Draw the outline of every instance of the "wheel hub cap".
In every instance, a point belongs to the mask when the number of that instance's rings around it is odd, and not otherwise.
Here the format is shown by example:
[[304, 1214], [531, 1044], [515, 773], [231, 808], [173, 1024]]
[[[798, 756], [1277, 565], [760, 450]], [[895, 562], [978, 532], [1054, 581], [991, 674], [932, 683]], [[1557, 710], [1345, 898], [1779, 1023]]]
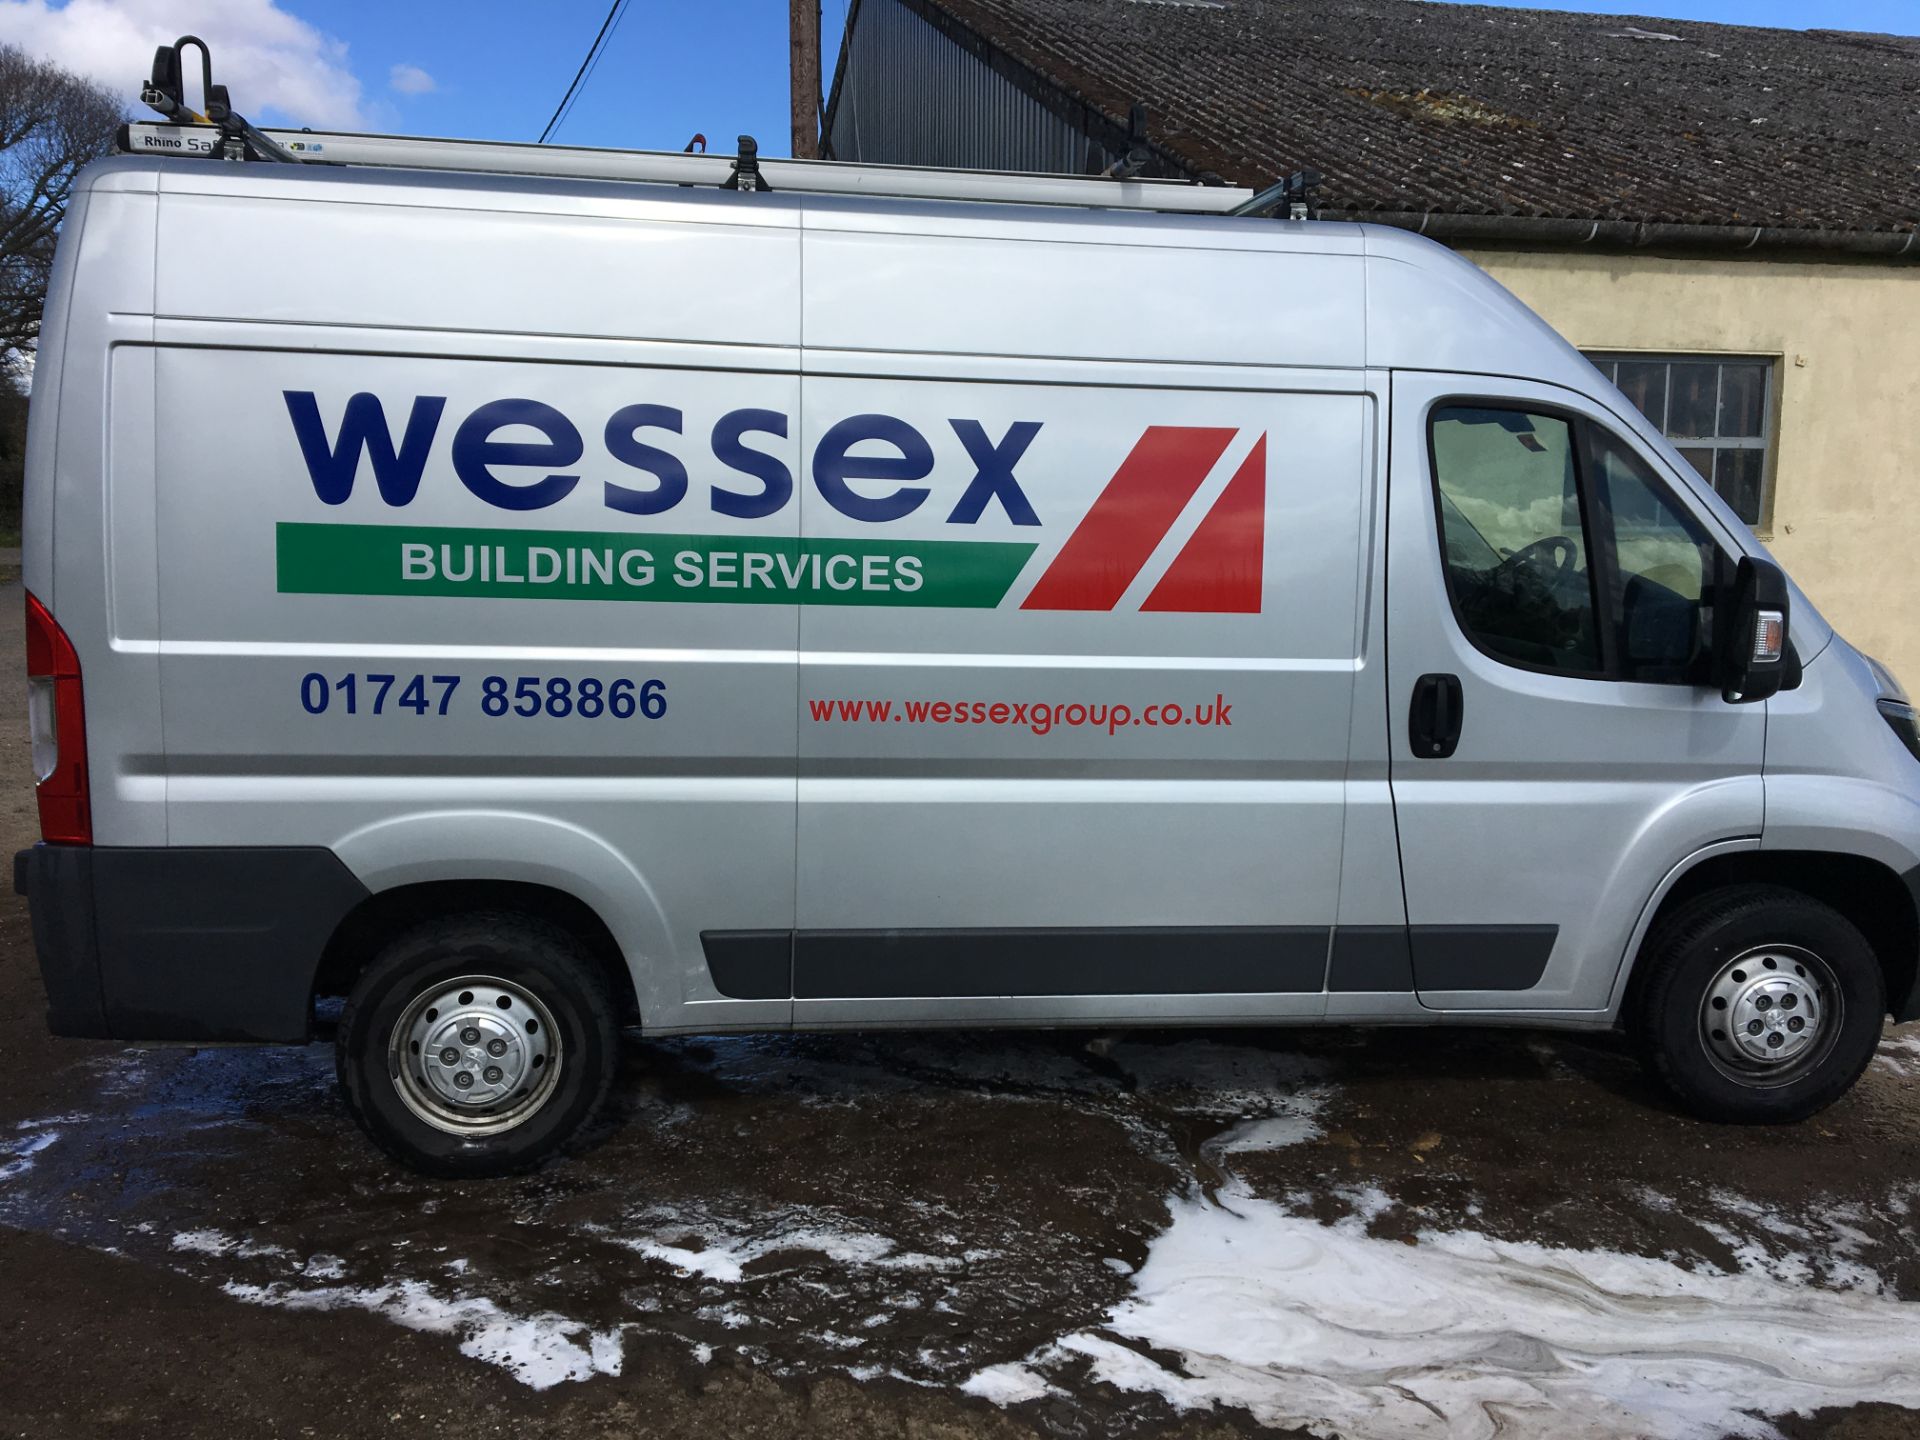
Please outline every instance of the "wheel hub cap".
[[557, 1080], [561, 1058], [559, 1037], [548, 1009], [524, 987], [493, 977], [469, 976], [438, 983], [414, 997], [395, 1024], [390, 1041], [390, 1068], [399, 1096], [415, 1115], [440, 1129], [463, 1134], [493, 1134], [521, 1123], [543, 1104]]
[[1725, 964], [1708, 987], [1701, 1014], [1703, 1035], [1717, 1066], [1748, 1082], [1781, 1083], [1817, 1063], [1828, 1047], [1836, 1024], [1828, 998], [1835, 994], [1831, 974], [1821, 959], [1790, 946], [1748, 951]]

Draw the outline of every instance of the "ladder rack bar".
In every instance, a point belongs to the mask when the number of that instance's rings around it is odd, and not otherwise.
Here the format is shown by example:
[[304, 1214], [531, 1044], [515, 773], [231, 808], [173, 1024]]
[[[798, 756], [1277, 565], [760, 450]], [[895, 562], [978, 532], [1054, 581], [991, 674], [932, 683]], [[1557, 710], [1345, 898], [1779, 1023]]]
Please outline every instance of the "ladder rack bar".
[[[760, 158], [761, 180], [770, 191], [1124, 208], [1224, 215], [1253, 197], [1248, 189], [1161, 180], [1131, 180]], [[720, 187], [733, 173], [733, 157], [464, 140], [266, 129], [263, 133], [305, 162]], [[210, 159], [220, 153], [221, 133], [216, 126], [132, 123], [124, 128], [121, 148], [128, 154]]]

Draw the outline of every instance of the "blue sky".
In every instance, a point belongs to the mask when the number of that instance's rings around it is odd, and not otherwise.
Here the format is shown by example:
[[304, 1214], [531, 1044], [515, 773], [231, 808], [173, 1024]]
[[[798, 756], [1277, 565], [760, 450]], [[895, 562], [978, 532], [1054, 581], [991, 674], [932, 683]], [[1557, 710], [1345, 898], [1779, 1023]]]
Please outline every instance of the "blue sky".
[[[787, 12], [786, 0], [631, 0], [624, 17], [556, 139], [570, 143], [680, 149], [696, 131], [707, 135], [715, 149], [731, 153], [736, 135], [752, 133], [769, 153], [789, 151]], [[435, 78], [436, 91], [422, 96], [383, 96], [409, 130], [504, 139], [536, 139], [586, 52], [611, 0], [548, 0], [536, 9], [519, 0], [397, 4], [390, 0], [281, 0], [284, 7], [349, 43], [355, 71], [376, 82], [395, 64], [416, 64]], [[825, 27], [836, 39], [844, 24], [846, 0], [825, 0]]]
[[[204, 34], [215, 46], [216, 78], [230, 85], [236, 106], [256, 120], [500, 139], [535, 140], [559, 100], [606, 13], [605, 0], [270, 0], [0, 0], [0, 37], [94, 74], [131, 99], [158, 37], [171, 39], [183, 24]], [[731, 153], [735, 135], [752, 133], [770, 155], [789, 151], [787, 0], [632, 0], [604, 55], [556, 139], [577, 144], [679, 149], [698, 131], [718, 150]], [[1920, 33], [1920, 4], [1913, 0], [1651, 0], [1646, 12], [1672, 19]], [[823, 0], [829, 75], [849, 0]], [[1634, 10], [1619, 0], [1570, 0], [1548, 8], [1605, 13]]]

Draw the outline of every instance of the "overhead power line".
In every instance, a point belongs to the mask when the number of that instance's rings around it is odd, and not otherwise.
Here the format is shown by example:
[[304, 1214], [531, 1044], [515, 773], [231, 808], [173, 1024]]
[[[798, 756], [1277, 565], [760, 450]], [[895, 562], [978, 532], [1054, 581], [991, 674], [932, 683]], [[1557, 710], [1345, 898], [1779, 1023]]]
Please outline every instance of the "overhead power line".
[[573, 102], [596, 66], [604, 47], [627, 7], [629, 0], [614, 0], [592, 44], [552, 116], [541, 133], [538, 143], [544, 144], [562, 123]]

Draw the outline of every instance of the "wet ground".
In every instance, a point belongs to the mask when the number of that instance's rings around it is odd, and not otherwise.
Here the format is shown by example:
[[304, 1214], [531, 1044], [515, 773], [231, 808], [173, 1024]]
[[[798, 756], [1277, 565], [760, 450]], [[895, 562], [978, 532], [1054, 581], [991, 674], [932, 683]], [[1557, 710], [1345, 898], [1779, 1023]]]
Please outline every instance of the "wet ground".
[[[22, 905], [0, 902], [0, 1012], [14, 1021], [0, 1056], [0, 1434], [357, 1435], [1236, 1435], [1296, 1429], [1359, 1440], [1511, 1434], [1591, 1437], [1912, 1436], [1920, 1417], [1920, 1026], [1891, 1032], [1857, 1092], [1814, 1123], [1772, 1131], [1709, 1127], [1675, 1115], [1617, 1041], [1504, 1032], [1252, 1032], [791, 1037], [634, 1043], [613, 1119], [586, 1154], [526, 1180], [445, 1185], [396, 1171], [360, 1140], [334, 1096], [328, 1050], [125, 1050], [45, 1038]], [[31, 838], [22, 744], [0, 753], [0, 829]], [[19, 714], [17, 633], [0, 656], [0, 714]]]

